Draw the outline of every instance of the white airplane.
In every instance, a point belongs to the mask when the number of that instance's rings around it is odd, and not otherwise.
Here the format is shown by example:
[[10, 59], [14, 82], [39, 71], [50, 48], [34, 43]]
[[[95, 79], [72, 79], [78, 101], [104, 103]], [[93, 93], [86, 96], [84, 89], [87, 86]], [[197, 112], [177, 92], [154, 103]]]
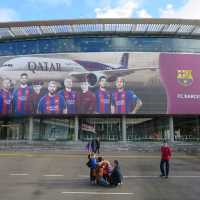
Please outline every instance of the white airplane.
[[106, 77], [108, 81], [112, 81], [116, 79], [116, 78], [120, 76], [124, 76], [141, 70], [155, 70], [159, 67], [154, 67], [134, 68], [128, 69], [128, 65], [129, 53], [124, 53], [119, 64], [110, 64], [92, 61], [81, 60], [59, 59], [55, 58], [35, 57], [19, 57], [13, 58], [3, 63], [0, 69], [0, 77], [2, 78], [6, 77], [12, 80], [19, 80], [20, 75], [23, 73], [27, 73], [30, 80], [52, 80], [63, 81], [67, 77], [74, 79], [79, 82], [87, 80], [91, 87], [95, 86], [101, 76]]

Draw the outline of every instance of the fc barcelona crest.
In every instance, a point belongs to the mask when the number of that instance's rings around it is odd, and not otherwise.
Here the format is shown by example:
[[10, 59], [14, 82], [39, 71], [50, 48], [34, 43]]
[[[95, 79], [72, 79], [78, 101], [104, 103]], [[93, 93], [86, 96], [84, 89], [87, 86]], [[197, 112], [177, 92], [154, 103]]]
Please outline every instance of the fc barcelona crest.
[[177, 70], [177, 74], [176, 75], [177, 81], [180, 85], [185, 86], [190, 86], [193, 82], [192, 70], [190, 69], [182, 69], [184, 70], [180, 69], [182, 70]]

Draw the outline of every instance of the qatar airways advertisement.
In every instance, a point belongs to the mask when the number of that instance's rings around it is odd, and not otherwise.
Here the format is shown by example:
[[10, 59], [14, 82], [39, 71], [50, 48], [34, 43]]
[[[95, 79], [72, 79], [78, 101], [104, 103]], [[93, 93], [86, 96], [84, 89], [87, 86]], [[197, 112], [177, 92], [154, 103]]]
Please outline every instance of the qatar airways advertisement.
[[187, 114], [199, 113], [199, 101], [200, 97], [198, 79], [199, 72], [200, 55], [194, 54], [177, 54], [142, 52], [106, 52], [98, 53], [94, 52], [92, 53], [74, 53], [46, 54], [19, 56], [10, 56], [0, 57], [0, 116], [45, 115], [101, 114]]

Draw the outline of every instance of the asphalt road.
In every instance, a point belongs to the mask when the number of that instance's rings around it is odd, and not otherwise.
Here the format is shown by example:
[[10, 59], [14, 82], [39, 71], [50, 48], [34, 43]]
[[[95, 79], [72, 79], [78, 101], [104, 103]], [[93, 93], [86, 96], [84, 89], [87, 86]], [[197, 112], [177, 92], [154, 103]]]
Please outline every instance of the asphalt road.
[[171, 162], [171, 169], [169, 179], [159, 178], [159, 168], [160, 158], [159, 154], [141, 153], [136, 153], [135, 152], [106, 152], [105, 158], [111, 161], [118, 159], [121, 165], [124, 177], [124, 184], [115, 188], [109, 187], [106, 188], [94, 185], [90, 185], [89, 180], [89, 170], [85, 164], [87, 161], [87, 154], [79, 152], [59, 152], [55, 153], [51, 152], [42, 153], [24, 152], [0, 152], [0, 200], [46, 200], [62, 200], [66, 199], [70, 200], [79, 199], [84, 200], [97, 199], [105, 200], [109, 199], [124, 200], [134, 199], [141, 200], [175, 200], [179, 199], [186, 200], [199, 200], [200, 196], [200, 157], [196, 156], [181, 154], [175, 154]]

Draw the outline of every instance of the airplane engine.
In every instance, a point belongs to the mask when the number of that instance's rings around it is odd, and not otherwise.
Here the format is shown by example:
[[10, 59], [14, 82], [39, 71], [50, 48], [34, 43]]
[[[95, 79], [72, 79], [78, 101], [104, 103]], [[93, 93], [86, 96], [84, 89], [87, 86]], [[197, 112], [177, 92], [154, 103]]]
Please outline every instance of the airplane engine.
[[87, 80], [90, 86], [91, 87], [95, 87], [97, 84], [99, 80], [99, 78], [100, 78], [105, 75], [100, 74], [97, 74], [91, 73], [86, 76], [86, 80]]

